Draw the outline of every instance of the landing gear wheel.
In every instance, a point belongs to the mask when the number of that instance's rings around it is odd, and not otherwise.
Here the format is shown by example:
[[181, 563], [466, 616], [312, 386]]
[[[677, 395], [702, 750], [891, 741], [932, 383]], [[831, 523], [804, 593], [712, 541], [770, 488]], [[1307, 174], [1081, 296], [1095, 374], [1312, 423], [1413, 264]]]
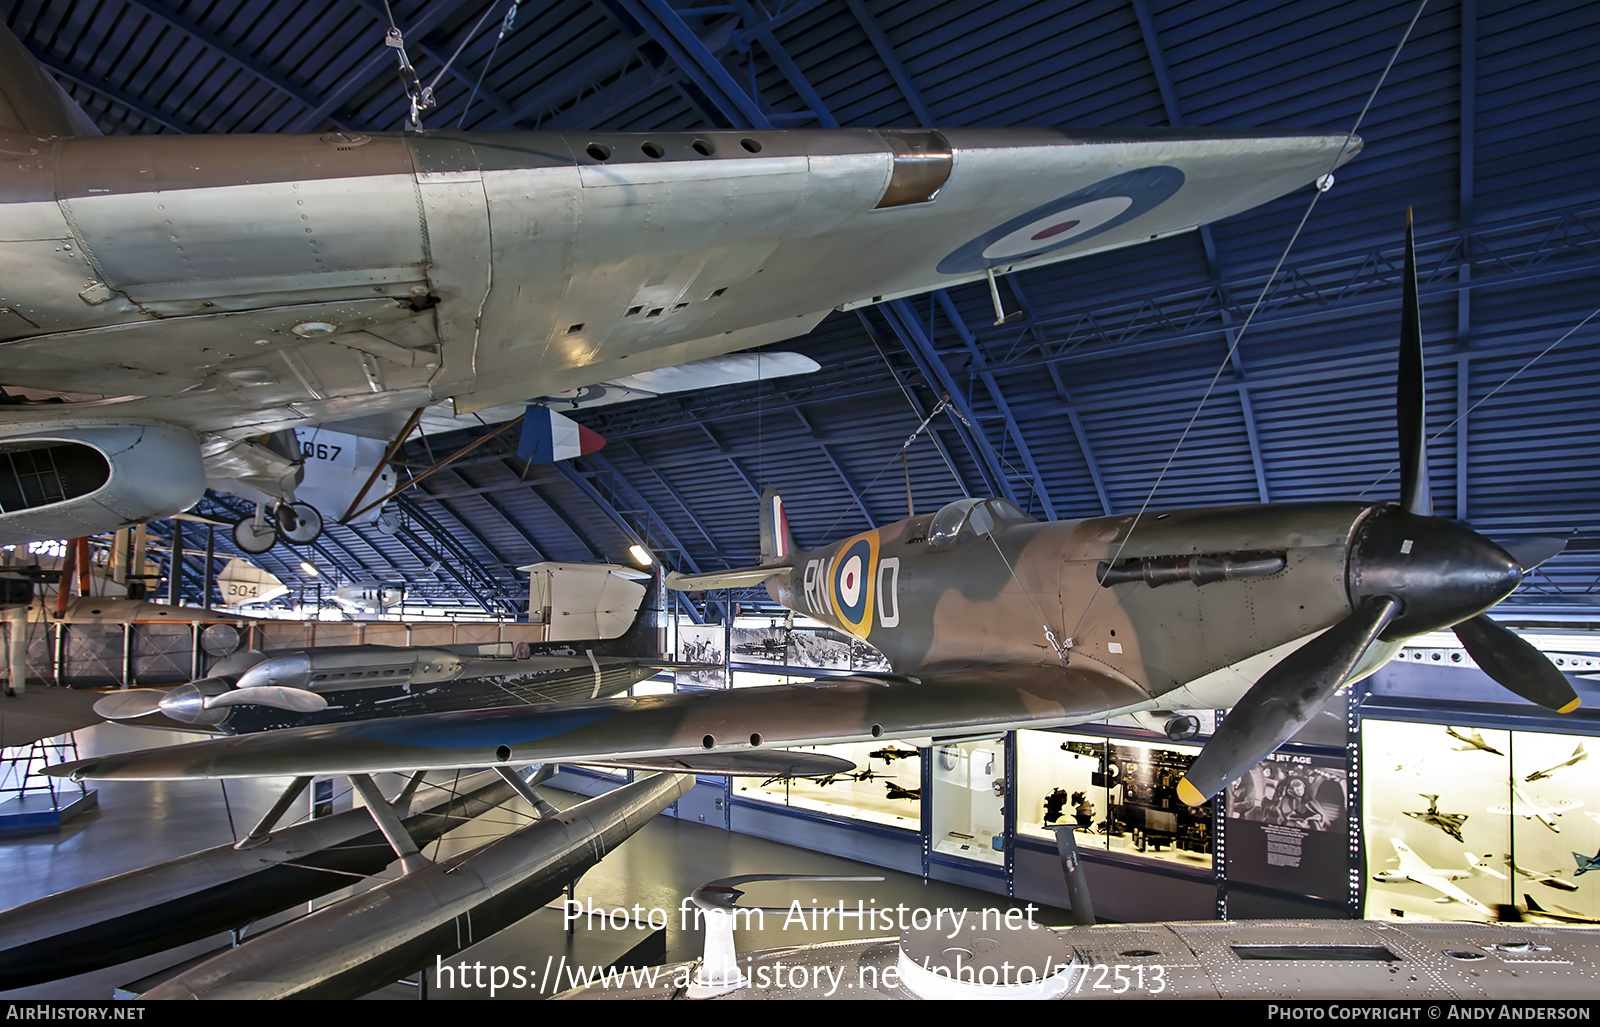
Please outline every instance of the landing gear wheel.
[[317, 539], [323, 531], [323, 522], [320, 512], [312, 505], [305, 503], [279, 504], [274, 513], [278, 532], [286, 542], [297, 545], [308, 545]]
[[278, 539], [277, 529], [270, 523], [263, 521], [258, 524], [257, 519], [253, 516], [247, 516], [234, 524], [232, 528], [233, 541], [240, 550], [251, 555], [260, 555], [270, 550]]

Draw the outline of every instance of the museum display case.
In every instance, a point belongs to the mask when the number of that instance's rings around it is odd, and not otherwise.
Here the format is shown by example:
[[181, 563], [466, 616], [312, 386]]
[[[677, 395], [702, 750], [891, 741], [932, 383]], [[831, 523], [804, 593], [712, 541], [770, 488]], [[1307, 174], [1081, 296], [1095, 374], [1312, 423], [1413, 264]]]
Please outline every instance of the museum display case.
[[1367, 875], [1365, 916], [1375, 919], [1499, 920], [1511, 904], [1527, 919], [1590, 923], [1600, 920], [1600, 897], [1579, 877], [1589, 869], [1600, 845], [1600, 790], [1589, 759], [1589, 739], [1576, 735], [1367, 719], [1362, 723], [1363, 819]]
[[1176, 797], [1176, 784], [1199, 751], [1198, 746], [1167, 742], [1160, 743], [1027, 730], [1017, 732], [1017, 829], [1019, 836], [1054, 841], [1049, 825], [1066, 822], [1078, 824], [1077, 842], [1081, 849], [1107, 851], [1208, 869], [1212, 864], [1211, 803], [1189, 808]]

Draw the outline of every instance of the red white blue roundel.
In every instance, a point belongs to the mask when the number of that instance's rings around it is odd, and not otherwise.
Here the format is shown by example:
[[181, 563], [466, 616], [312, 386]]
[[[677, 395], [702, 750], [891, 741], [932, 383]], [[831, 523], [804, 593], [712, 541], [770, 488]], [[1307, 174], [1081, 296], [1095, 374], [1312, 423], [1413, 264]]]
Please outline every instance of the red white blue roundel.
[[850, 544], [833, 562], [832, 583], [837, 613], [842, 621], [849, 627], [859, 629], [866, 626], [871, 614], [871, 604], [874, 549], [867, 537]]
[[1161, 204], [1176, 193], [1185, 180], [1182, 171], [1172, 166], [1150, 166], [1108, 178], [1026, 212], [962, 245], [938, 264], [937, 271], [944, 274], [964, 274], [1012, 263], [1071, 245], [1118, 227]]

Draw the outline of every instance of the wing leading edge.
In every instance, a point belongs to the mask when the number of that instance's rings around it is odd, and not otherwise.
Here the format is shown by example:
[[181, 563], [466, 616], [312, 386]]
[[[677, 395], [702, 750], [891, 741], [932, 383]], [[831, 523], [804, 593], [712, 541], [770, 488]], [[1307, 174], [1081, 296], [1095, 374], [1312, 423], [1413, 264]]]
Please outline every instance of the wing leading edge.
[[803, 684], [480, 710], [289, 729], [142, 751], [104, 755], [48, 768], [47, 773], [79, 779], [174, 780], [448, 769], [542, 762], [577, 763], [769, 750], [789, 745], [833, 743], [1059, 725], [1147, 699], [1142, 691], [1102, 675], [1067, 668], [1046, 684], [922, 682], [905, 679], [860, 676]]

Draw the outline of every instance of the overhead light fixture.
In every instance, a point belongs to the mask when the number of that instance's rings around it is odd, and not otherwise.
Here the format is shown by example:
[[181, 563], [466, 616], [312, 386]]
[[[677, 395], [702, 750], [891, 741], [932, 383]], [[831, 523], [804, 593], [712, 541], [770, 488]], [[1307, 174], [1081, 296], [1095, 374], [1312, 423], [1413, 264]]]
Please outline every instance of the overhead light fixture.
[[320, 577], [320, 571], [312, 564], [306, 561], [300, 561], [300, 569], [306, 574], [313, 577]]
[[651, 555], [645, 548], [638, 544], [634, 544], [629, 547], [629, 552], [636, 561], [643, 566], [650, 566], [653, 561]]

